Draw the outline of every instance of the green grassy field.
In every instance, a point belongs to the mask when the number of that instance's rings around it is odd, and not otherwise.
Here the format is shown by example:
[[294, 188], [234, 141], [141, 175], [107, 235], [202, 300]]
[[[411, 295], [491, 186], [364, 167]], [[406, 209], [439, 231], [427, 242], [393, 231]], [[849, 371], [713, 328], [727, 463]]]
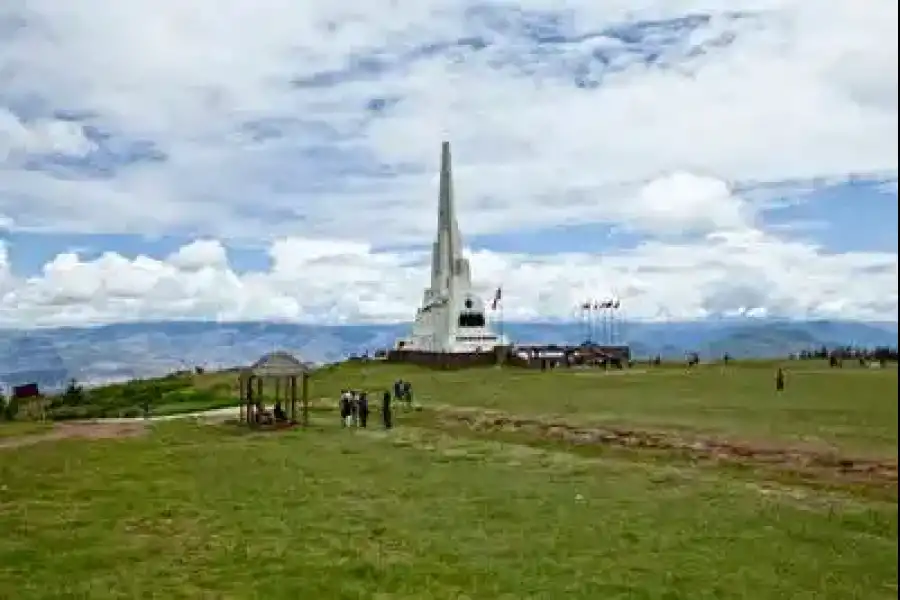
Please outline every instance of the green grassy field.
[[[761, 472], [641, 458], [642, 450], [591, 453], [567, 444], [539, 444], [525, 437], [463, 432], [443, 426], [436, 415], [455, 406], [490, 408], [528, 417], [552, 415], [579, 423], [612, 423], [789, 444], [801, 439], [897, 461], [897, 370], [817, 372], [823, 365], [791, 366], [786, 394], [775, 396], [770, 366], [662, 370], [619, 374], [501, 370], [433, 372], [387, 365], [357, 364], [318, 373], [313, 382], [313, 398], [332, 398], [341, 387], [384, 388], [401, 375], [412, 381], [422, 412], [398, 412], [395, 430], [342, 430], [331, 412], [315, 411], [312, 428], [255, 434], [228, 424], [160, 423], [140, 437], [100, 440], [62, 440], [0, 450], [0, 598], [391, 598], [780, 599], [875, 599], [897, 597], [897, 500], [858, 493], [852, 481], [826, 489], [801, 482], [789, 484]], [[229, 377], [212, 374], [196, 381], [197, 386], [221, 386]]]
[[824, 362], [785, 362], [787, 388], [784, 394], [774, 392], [775, 363], [755, 363], [725, 368], [717, 365], [701, 366], [689, 372], [681, 366], [656, 369], [637, 366], [631, 372], [573, 371], [562, 370], [546, 372], [511, 369], [500, 372], [495, 368], [445, 372], [363, 363], [315, 377], [312, 388], [313, 397], [337, 397], [341, 388], [386, 389], [400, 376], [412, 382], [416, 400], [424, 405], [445, 404], [499, 409], [517, 414], [558, 415], [579, 423], [619, 423], [651, 428], [680, 429], [752, 440], [819, 443], [853, 453], [896, 456], [898, 434], [897, 369], [873, 370], [849, 367], [830, 371]]
[[7, 438], [12, 438], [20, 436], [44, 433], [52, 428], [52, 424], [46, 422], [23, 421], [19, 422], [0, 422], [0, 439]]

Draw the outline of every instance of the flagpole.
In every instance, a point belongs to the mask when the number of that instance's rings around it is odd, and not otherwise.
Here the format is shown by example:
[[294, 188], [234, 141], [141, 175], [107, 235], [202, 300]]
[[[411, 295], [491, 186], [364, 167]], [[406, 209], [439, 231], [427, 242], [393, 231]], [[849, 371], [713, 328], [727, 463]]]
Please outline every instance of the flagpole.
[[589, 345], [593, 343], [592, 336], [593, 332], [592, 331], [593, 328], [592, 323], [592, 306], [589, 301], [587, 301], [583, 313], [584, 317], [585, 333], [585, 340]]
[[502, 285], [497, 287], [491, 306], [492, 310], [495, 314], [498, 328], [498, 336], [505, 346], [506, 341], [504, 338], [504, 322]]
[[499, 316], [499, 333], [501, 341], [503, 341], [505, 346], [506, 341], [504, 337], [504, 319], [503, 300], [501, 296], [498, 304]]
[[614, 307], [614, 301], [610, 301], [610, 307], [608, 310], [608, 317], [610, 333], [610, 345], [615, 347], [617, 339], [617, 334], [616, 329], [617, 329], [615, 308]]
[[589, 344], [593, 344], [593, 331], [594, 327], [593, 320], [593, 303], [589, 299], [587, 303], [585, 325], [586, 323], [586, 340]]
[[609, 317], [608, 301], [603, 299], [601, 306], [601, 316], [603, 332], [603, 345], [609, 347], [611, 335]]

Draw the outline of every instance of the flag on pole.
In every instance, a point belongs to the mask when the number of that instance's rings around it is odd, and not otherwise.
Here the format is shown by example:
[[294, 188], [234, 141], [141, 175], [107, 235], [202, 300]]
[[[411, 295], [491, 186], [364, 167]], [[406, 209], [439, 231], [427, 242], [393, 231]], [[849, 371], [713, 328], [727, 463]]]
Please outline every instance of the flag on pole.
[[498, 287], [495, 292], [491, 305], [491, 310], [496, 310], [502, 298], [502, 291], [501, 287]]

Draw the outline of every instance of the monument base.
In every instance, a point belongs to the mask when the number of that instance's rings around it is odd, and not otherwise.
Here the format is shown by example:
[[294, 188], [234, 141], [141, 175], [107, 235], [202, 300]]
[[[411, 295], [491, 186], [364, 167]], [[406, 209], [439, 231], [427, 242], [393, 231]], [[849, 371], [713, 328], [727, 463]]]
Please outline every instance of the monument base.
[[448, 370], [491, 366], [503, 363], [508, 351], [507, 347], [498, 346], [495, 350], [483, 352], [449, 353], [437, 352], [431, 352], [408, 350], [392, 350], [387, 353], [386, 361], [392, 363], [399, 363], [412, 364], [437, 369]]

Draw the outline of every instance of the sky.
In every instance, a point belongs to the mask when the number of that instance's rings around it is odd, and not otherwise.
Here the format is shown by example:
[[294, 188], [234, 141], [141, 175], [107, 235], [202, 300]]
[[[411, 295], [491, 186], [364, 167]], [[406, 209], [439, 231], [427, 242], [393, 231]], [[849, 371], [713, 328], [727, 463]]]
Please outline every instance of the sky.
[[132, 0], [128, 2], [7, 0], [0, 4], [0, 326], [21, 328], [167, 319], [272, 320], [323, 324], [410, 321], [428, 282], [429, 251], [436, 224], [440, 142], [452, 142], [457, 212], [477, 291], [487, 297], [502, 286], [504, 318], [522, 320], [571, 319], [582, 300], [617, 297], [627, 318], [651, 320], [762, 317], [898, 320], [898, 9], [896, 1], [796, 0], [522, 0], [515, 2], [452, 0], [389, 0], [305, 2], [290, 0]]

